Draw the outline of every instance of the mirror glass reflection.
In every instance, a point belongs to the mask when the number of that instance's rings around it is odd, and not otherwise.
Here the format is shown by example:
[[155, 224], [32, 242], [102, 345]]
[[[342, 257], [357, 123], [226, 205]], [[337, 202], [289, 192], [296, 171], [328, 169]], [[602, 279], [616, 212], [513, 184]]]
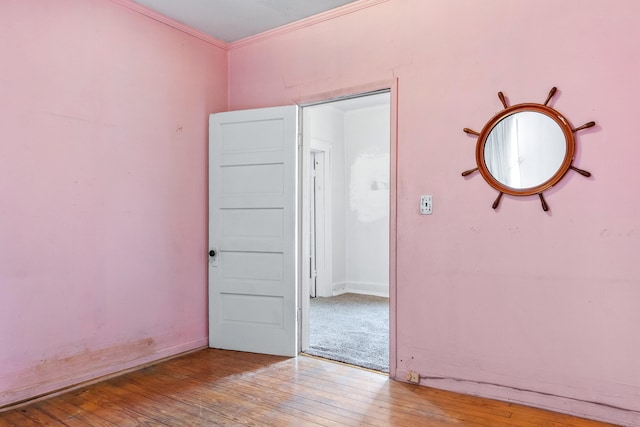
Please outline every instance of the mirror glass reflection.
[[535, 187], [549, 180], [560, 168], [566, 155], [567, 145], [561, 126], [553, 119], [542, 113], [530, 111], [524, 111], [509, 115], [496, 124], [488, 134], [484, 148], [484, 159], [488, 170], [495, 179], [504, 185], [516, 189], [523, 189]]

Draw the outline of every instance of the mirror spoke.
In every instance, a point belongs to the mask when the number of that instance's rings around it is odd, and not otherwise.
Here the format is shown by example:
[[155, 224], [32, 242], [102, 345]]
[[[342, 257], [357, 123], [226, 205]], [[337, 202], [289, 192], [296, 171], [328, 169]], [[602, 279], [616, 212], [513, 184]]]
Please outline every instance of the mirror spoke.
[[542, 209], [546, 212], [549, 209], [547, 204], [543, 196], [543, 193], [540, 193], [538, 194], [542, 205]]
[[492, 203], [492, 207], [495, 211], [499, 205], [501, 199], [504, 193], [502, 192], [500, 192], [498, 196], [495, 200], [493, 204]]
[[557, 90], [556, 86], [555, 88], [554, 86], [550, 91], [547, 98], [544, 103], [545, 107], [551, 99], [555, 94]]
[[508, 104], [507, 103], [504, 95], [502, 91], [498, 92], [498, 96], [504, 107], [506, 109], [508, 108]]
[[573, 133], [585, 129], [595, 126], [597, 124], [593, 121], [591, 121], [579, 127], [572, 130]]
[[467, 176], [473, 173], [474, 172], [478, 171], [479, 168], [477, 166], [476, 168], [470, 169], [463, 172], [462, 171], [462, 176]]
[[591, 173], [585, 170], [583, 170], [573, 166], [570, 166], [570, 170], [571, 169], [577, 172], [583, 176], [588, 177], [592, 176], [591, 175]]

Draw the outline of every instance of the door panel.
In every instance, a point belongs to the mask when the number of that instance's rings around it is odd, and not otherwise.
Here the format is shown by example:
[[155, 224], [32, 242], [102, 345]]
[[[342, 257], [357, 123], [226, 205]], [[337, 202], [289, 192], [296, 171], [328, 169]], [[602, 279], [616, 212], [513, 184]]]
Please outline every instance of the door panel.
[[290, 356], [297, 355], [297, 211], [297, 134], [298, 112], [296, 106], [288, 106], [213, 114], [210, 118], [209, 239], [210, 249], [215, 251], [209, 262], [209, 347]]

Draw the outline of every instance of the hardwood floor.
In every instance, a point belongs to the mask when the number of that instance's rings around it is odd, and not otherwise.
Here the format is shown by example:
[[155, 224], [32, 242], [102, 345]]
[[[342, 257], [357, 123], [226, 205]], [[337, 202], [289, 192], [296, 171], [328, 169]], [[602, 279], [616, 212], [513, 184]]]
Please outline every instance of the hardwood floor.
[[592, 427], [609, 425], [513, 404], [463, 395], [392, 381], [384, 375], [310, 357], [289, 358], [218, 350], [203, 350], [191, 354], [0, 414], [0, 426], [246, 426], [559, 426]]

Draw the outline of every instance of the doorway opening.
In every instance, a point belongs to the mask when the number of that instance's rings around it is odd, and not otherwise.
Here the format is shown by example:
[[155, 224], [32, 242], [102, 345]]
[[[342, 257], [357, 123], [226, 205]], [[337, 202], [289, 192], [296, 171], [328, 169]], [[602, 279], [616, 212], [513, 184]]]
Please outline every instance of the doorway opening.
[[386, 90], [302, 107], [303, 148], [301, 158], [301, 273], [302, 279], [301, 302], [302, 313], [301, 350], [305, 353], [384, 372], [389, 372], [389, 259], [390, 195], [390, 109], [391, 105], [390, 92]]

